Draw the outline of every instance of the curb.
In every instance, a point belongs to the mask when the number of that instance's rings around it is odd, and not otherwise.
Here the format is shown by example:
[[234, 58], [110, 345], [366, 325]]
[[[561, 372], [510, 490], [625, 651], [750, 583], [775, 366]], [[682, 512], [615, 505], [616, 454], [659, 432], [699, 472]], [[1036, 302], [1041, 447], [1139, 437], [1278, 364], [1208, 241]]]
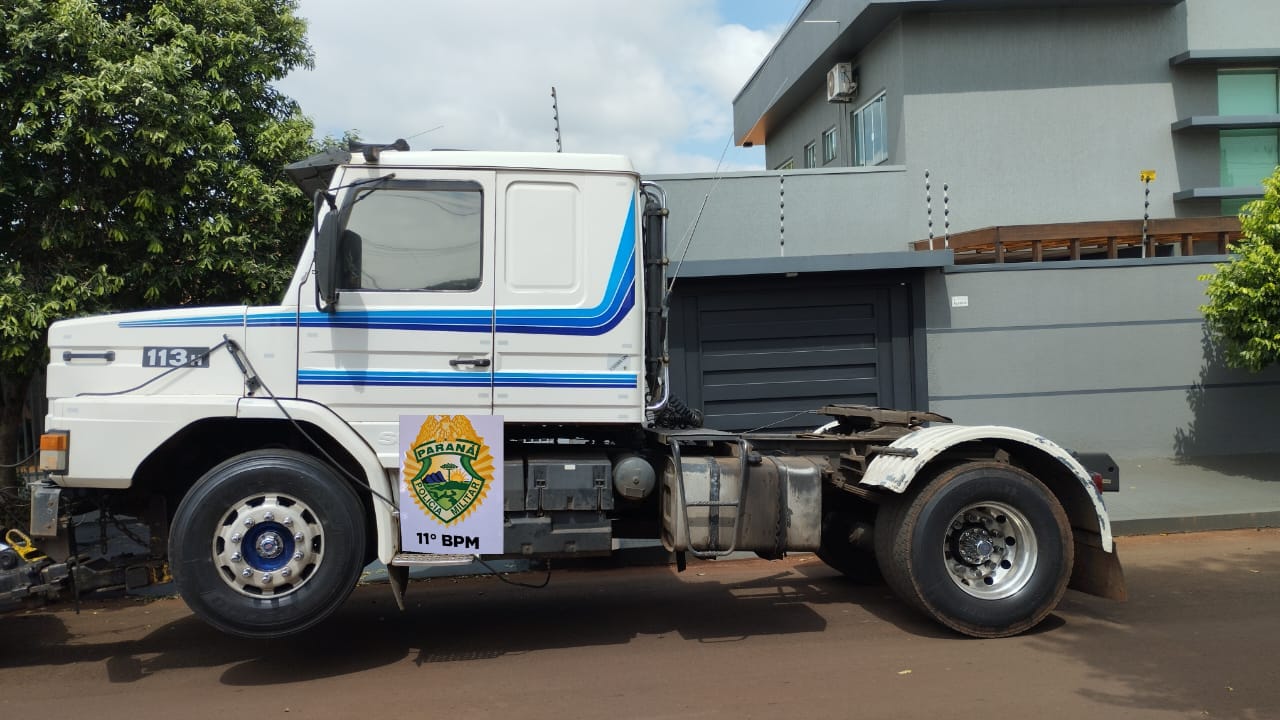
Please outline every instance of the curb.
[[1272, 527], [1280, 527], [1280, 511], [1264, 511], [1260, 512], [1194, 516], [1182, 516], [1117, 520], [1111, 520], [1113, 536], [1149, 535], [1171, 533], [1183, 533], [1225, 530], [1254, 529]]

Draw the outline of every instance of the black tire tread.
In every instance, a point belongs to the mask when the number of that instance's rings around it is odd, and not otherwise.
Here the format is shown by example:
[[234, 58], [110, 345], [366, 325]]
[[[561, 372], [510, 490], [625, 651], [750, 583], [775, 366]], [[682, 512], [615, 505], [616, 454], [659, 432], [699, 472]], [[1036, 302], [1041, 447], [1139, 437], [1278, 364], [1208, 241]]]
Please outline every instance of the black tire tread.
[[[916, 492], [892, 498], [882, 503], [876, 524], [875, 548], [882, 572], [888, 585], [901, 599], [949, 628], [966, 635], [983, 638], [1007, 637], [1025, 632], [1041, 622], [1055, 608], [1065, 592], [1074, 559], [1074, 550], [1069, 522], [1063, 509], [1045, 485], [1021, 468], [996, 461], [976, 461], [949, 465], [919, 479], [926, 481]], [[1047, 505], [1057, 525], [1057, 531], [1063, 543], [1063, 569], [1050, 592], [1030, 616], [1021, 622], [998, 627], [976, 625], [962, 621], [927, 600], [919, 577], [913, 570], [911, 537], [921, 515], [930, 502], [959, 476], [974, 471], [993, 471], [1013, 474], [1029, 484], [1043, 497], [1051, 500]]]
[[[327, 464], [305, 453], [283, 449], [249, 451], [229, 459], [210, 470], [188, 492], [175, 511], [169, 543], [171, 567], [180, 593], [193, 612], [207, 623], [226, 633], [249, 638], [277, 638], [298, 633], [324, 620], [346, 600], [358, 580], [364, 564], [365, 525], [364, 507], [352, 487]], [[212, 509], [225, 513], [229, 508], [216, 507], [218, 494], [246, 495], [261, 491], [264, 484], [269, 484], [271, 472], [294, 476], [278, 482], [312, 484], [311, 491], [330, 493], [328, 497], [301, 498], [316, 512], [322, 512], [318, 506], [331, 505], [341, 516], [327, 517], [326, 531], [338, 527], [329, 523], [347, 524], [349, 532], [340, 554], [337, 547], [326, 545], [324, 562], [330, 567], [321, 567], [307, 585], [288, 597], [292, 607], [303, 592], [316, 599], [307, 601], [308, 609], [273, 624], [259, 623], [250, 608], [240, 607], [238, 613], [221, 613], [211, 607], [207, 596], [226, 593], [226, 599], [244, 606], [247, 602], [264, 607], [271, 605], [271, 600], [252, 601], [240, 597], [219, 578], [214, 583], [202, 576], [201, 560], [213, 566], [206, 547], [209, 540], [201, 523]]]

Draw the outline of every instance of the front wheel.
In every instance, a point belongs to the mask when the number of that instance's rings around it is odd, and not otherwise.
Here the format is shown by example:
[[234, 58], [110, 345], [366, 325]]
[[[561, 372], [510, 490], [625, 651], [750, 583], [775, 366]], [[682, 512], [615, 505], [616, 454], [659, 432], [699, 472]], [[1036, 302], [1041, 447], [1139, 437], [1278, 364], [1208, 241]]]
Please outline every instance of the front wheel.
[[219, 465], [202, 477], [182, 500], [173, 519], [169, 547], [171, 569], [180, 594], [196, 615], [219, 630], [244, 637], [271, 638], [299, 632], [321, 621], [346, 600], [362, 570], [365, 540], [365, 518], [361, 503], [349, 485], [327, 465], [305, 454], [284, 450], [246, 452]]
[[1041, 482], [1020, 468], [997, 462], [971, 462], [944, 469], [914, 495], [895, 498], [883, 504], [877, 517], [875, 551], [887, 582], [898, 595], [952, 629], [975, 637], [1002, 637], [1018, 634], [1035, 626], [1053, 610], [1064, 594], [1074, 559], [1071, 529], [1063, 507]]

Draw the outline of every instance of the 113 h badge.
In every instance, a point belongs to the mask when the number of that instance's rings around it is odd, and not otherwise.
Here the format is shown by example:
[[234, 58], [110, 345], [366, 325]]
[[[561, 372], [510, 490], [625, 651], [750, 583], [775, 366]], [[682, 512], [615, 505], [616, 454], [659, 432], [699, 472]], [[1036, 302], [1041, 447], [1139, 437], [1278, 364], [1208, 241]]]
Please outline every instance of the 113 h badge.
[[501, 416], [438, 415], [434, 416], [401, 416], [399, 429], [401, 468], [400, 499], [402, 547], [404, 551], [444, 554], [501, 554], [503, 550], [503, 429]]

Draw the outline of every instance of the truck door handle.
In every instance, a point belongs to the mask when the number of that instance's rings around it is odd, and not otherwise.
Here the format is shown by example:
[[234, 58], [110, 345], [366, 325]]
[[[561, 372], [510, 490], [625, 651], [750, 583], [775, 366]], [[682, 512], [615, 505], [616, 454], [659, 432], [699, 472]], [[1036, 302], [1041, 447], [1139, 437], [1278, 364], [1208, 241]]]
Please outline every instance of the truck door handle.
[[112, 349], [104, 352], [89, 352], [79, 353], [68, 351], [64, 351], [62, 357], [64, 362], [68, 362], [79, 359], [98, 359], [113, 362], [116, 357], [116, 353]]
[[461, 366], [468, 365], [479, 368], [488, 367], [491, 365], [491, 358], [472, 358], [468, 359], [460, 358], [451, 359], [449, 362], [450, 366], [456, 368]]

